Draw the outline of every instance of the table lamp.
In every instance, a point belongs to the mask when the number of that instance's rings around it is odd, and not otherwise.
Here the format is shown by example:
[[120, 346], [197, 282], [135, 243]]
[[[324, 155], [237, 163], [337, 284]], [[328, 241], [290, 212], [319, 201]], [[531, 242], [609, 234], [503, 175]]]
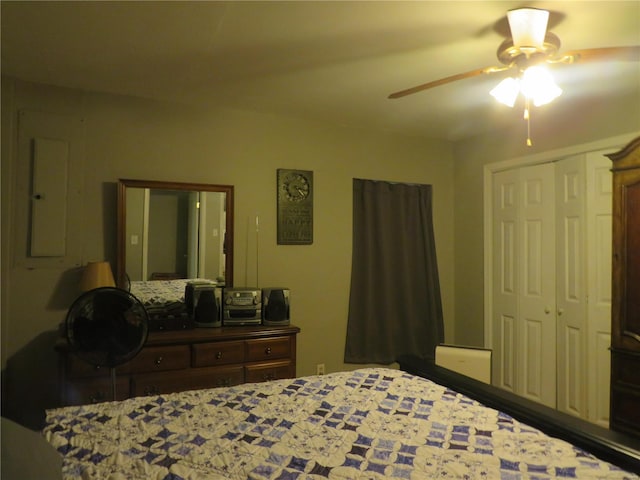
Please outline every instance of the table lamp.
[[87, 291], [102, 287], [115, 287], [115, 283], [112, 271], [109, 262], [103, 261], [98, 262], [90, 262], [86, 265], [80, 284], [81, 291]]

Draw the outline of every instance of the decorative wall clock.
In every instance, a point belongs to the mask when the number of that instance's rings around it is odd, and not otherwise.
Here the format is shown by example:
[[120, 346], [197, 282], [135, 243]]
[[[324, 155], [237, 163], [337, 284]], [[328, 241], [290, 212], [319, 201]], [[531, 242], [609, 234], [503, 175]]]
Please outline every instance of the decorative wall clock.
[[277, 169], [277, 244], [311, 244], [313, 240], [313, 172], [304, 170]]

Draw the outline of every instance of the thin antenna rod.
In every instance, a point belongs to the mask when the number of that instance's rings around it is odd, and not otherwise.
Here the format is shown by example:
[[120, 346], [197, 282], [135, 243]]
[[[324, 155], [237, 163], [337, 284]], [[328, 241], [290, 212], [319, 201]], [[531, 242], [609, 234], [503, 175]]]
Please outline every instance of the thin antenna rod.
[[256, 231], [256, 286], [258, 289], [260, 285], [259, 282], [259, 215], [260, 214], [256, 213], [255, 221]]
[[250, 255], [249, 256], [250, 248], [250, 244], [251, 222], [251, 218], [247, 217], [246, 243], [245, 246], [245, 258], [244, 281], [244, 285], [247, 286], [248, 284], [249, 267]]

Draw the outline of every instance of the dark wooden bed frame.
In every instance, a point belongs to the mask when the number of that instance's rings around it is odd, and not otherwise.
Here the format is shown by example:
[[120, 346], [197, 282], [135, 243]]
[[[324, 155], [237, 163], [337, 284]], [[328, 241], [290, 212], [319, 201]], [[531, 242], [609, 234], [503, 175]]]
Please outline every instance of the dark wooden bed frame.
[[409, 373], [426, 378], [465, 395], [489, 407], [503, 412], [522, 422], [538, 429], [550, 436], [562, 439], [604, 460], [634, 473], [640, 473], [640, 439], [620, 432], [616, 432], [587, 421], [561, 412], [511, 393], [507, 391], [435, 365], [433, 361], [414, 356], [406, 355], [398, 358], [400, 369]]

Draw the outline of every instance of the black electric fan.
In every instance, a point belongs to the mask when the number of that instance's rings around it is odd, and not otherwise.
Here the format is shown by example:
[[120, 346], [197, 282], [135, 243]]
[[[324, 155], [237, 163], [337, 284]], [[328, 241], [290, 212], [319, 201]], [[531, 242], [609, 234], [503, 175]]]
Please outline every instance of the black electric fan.
[[148, 331], [148, 314], [142, 303], [131, 293], [115, 287], [101, 287], [85, 292], [71, 305], [66, 318], [66, 335], [73, 353], [85, 361], [97, 367], [107, 367], [111, 370], [112, 396], [116, 401], [115, 367], [128, 361], [138, 354], [147, 339]]

